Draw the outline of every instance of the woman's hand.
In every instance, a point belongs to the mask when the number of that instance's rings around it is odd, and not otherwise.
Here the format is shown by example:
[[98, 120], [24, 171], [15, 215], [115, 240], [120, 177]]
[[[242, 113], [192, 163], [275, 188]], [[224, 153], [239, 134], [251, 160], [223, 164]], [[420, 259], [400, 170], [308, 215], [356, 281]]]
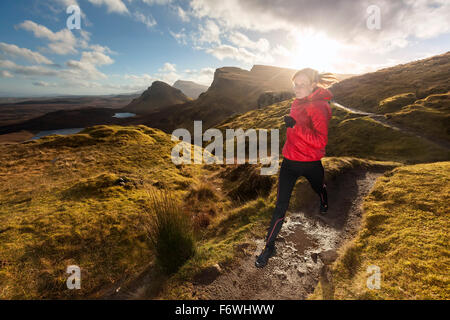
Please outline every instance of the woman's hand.
[[287, 127], [292, 127], [294, 126], [296, 122], [295, 119], [290, 116], [285, 116], [284, 119], [286, 126]]

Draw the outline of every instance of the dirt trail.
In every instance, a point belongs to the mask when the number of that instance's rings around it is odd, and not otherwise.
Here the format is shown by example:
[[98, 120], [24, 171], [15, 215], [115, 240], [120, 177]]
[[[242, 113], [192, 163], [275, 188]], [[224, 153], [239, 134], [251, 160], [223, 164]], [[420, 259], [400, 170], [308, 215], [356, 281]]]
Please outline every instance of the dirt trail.
[[261, 269], [256, 268], [254, 264], [256, 256], [264, 246], [264, 239], [254, 239], [255, 243], [250, 243], [247, 249], [243, 249], [246, 255], [237, 264], [225, 271], [211, 283], [207, 285], [195, 285], [195, 295], [201, 299], [304, 299], [313, 291], [319, 280], [319, 275], [324, 264], [316, 254], [329, 250], [337, 250], [345, 241], [354, 237], [358, 230], [362, 213], [361, 205], [365, 196], [370, 192], [375, 181], [383, 172], [379, 170], [374, 171], [358, 168], [344, 174], [331, 183], [327, 184], [329, 199], [329, 212], [325, 217], [317, 214], [318, 201], [311, 201], [310, 207], [304, 211], [296, 212], [287, 212], [285, 221], [276, 241], [277, 253], [269, 261], [265, 268]]
[[356, 109], [344, 106], [336, 102], [333, 102], [334, 105], [351, 113], [363, 115], [364, 116], [368, 116], [375, 121], [379, 123], [387, 126], [395, 130], [404, 132], [426, 140], [430, 143], [435, 144], [441, 147], [446, 149], [450, 149], [450, 143], [447, 141], [426, 135], [422, 132], [420, 132], [395, 124], [387, 119], [386, 119], [384, 115], [380, 114], [373, 113], [361, 111]]

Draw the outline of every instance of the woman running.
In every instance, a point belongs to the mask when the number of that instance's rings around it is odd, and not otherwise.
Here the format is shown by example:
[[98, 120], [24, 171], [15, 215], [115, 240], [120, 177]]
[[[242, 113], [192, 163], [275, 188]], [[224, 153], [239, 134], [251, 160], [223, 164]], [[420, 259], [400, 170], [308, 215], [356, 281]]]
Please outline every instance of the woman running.
[[312, 188], [319, 195], [319, 213], [324, 214], [328, 211], [328, 201], [323, 167], [320, 159], [325, 155], [325, 148], [328, 141], [328, 124], [332, 114], [329, 102], [333, 95], [326, 87], [337, 81], [333, 73], [321, 73], [309, 67], [296, 72], [292, 79], [296, 98], [291, 106], [290, 115], [284, 118], [287, 128], [286, 141], [282, 150], [283, 158], [279, 175], [276, 207], [274, 210], [266, 238], [266, 245], [262, 252], [257, 258], [255, 262], [256, 267], [262, 268], [266, 265], [269, 258], [275, 254], [275, 240], [284, 221], [285, 214], [288, 208], [292, 191], [298, 178], [304, 176], [309, 182]]

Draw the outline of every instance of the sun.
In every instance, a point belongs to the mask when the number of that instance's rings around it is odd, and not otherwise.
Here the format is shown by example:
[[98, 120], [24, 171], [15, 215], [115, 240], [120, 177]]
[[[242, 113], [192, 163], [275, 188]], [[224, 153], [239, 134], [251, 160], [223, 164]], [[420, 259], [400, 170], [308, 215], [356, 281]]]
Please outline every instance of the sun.
[[339, 42], [329, 38], [324, 32], [316, 32], [309, 30], [297, 33], [295, 40], [294, 49], [291, 58], [291, 64], [295, 69], [299, 69], [309, 67], [317, 70], [320, 72], [333, 72], [332, 68], [335, 61], [337, 61], [340, 47]]

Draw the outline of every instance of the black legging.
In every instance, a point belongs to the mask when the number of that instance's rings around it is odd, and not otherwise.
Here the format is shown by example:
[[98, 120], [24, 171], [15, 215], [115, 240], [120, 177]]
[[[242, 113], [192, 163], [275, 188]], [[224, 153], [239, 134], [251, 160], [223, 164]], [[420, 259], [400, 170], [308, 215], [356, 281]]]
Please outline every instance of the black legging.
[[284, 158], [281, 165], [279, 176], [276, 207], [273, 212], [272, 218], [266, 238], [266, 246], [273, 246], [276, 238], [284, 221], [285, 214], [288, 208], [292, 191], [298, 178], [304, 176], [309, 182], [315, 192], [317, 193], [324, 204], [328, 204], [326, 185], [324, 179], [324, 169], [321, 160], [305, 162], [303, 161], [295, 161]]

